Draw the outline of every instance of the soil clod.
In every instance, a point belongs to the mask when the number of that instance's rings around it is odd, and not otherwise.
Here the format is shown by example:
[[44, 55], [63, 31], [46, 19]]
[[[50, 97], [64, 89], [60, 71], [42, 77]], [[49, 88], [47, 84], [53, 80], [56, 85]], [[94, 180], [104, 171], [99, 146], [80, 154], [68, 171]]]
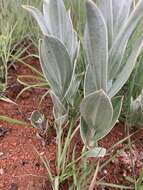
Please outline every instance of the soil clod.
[[0, 137], [4, 137], [5, 135], [8, 131], [8, 129], [2, 126], [0, 126]]
[[12, 183], [10, 189], [8, 190], [18, 190], [18, 185], [16, 183]]
[[29, 163], [28, 162], [27, 160], [26, 160], [22, 160], [21, 165], [24, 166]]

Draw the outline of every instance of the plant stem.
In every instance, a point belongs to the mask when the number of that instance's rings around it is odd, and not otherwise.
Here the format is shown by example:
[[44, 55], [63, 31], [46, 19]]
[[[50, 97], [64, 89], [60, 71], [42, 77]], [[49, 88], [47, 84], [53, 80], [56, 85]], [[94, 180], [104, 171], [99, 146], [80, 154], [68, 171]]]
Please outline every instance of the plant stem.
[[62, 174], [63, 174], [65, 169], [65, 165], [67, 153], [68, 147], [70, 144], [70, 135], [71, 137], [73, 127], [75, 123], [75, 121], [73, 118], [70, 123], [70, 125], [67, 137], [65, 141], [63, 151], [61, 155], [60, 162], [60, 163], [62, 166]]
[[95, 188], [97, 176], [99, 170], [100, 158], [97, 163], [97, 165], [93, 178], [89, 187], [89, 190], [93, 190]]
[[62, 149], [62, 142], [61, 137], [62, 139], [62, 133], [60, 128], [60, 131], [58, 135], [57, 143], [58, 145], [57, 150], [58, 148], [57, 153], [57, 172], [59, 176], [60, 174], [60, 162], [59, 161], [61, 157]]

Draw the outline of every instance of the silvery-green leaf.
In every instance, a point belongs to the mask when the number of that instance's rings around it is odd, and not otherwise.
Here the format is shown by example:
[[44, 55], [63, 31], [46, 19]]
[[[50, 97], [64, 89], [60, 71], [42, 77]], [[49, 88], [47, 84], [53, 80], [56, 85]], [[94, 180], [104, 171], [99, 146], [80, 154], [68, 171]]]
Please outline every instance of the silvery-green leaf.
[[110, 100], [103, 90], [100, 90], [86, 96], [83, 100], [80, 107], [81, 119], [80, 127], [81, 133], [82, 138], [84, 143], [89, 147], [94, 147], [99, 139], [102, 138], [102, 131], [103, 131], [109, 127], [112, 120], [113, 114], [113, 108]]
[[88, 151], [87, 151], [85, 156], [88, 158], [94, 157], [97, 158], [104, 157], [106, 154], [106, 149], [101, 147], [96, 147], [92, 149]]
[[[94, 73], [90, 67], [90, 65], [88, 65], [86, 69], [85, 77], [84, 82], [84, 96], [86, 96], [91, 93], [95, 92], [97, 90], [97, 86], [96, 82], [93, 77]], [[110, 89], [112, 86], [112, 82], [114, 82], [110, 80], [109, 82], [108, 80], [107, 86], [108, 88], [106, 89]]]
[[135, 8], [130, 15], [127, 21], [124, 25], [114, 41], [111, 49], [109, 53], [109, 74], [108, 78], [110, 79], [114, 79], [116, 75], [120, 68], [122, 61], [129, 39], [131, 36], [137, 25], [141, 19], [143, 15], [143, 0], [140, 0], [137, 4]]
[[45, 18], [47, 26], [51, 32], [51, 34], [60, 40], [64, 44], [68, 51], [71, 58], [71, 61], [73, 61], [76, 55], [79, 44], [76, 31], [75, 31], [73, 27], [72, 22], [70, 15], [70, 11], [68, 12], [66, 12], [66, 8], [65, 8], [63, 0], [44, 0], [43, 7], [44, 18]]
[[119, 116], [121, 111], [123, 100], [123, 98], [121, 97], [116, 97], [112, 99], [113, 113], [112, 122], [108, 125], [110, 126], [106, 126], [108, 127], [102, 131], [101, 132], [102, 138], [106, 136], [113, 128], [118, 121]]
[[31, 6], [23, 5], [22, 7], [28, 11], [36, 20], [40, 27], [44, 35], [46, 35], [50, 34], [49, 28], [47, 27], [45, 18], [44, 17], [42, 13], [37, 9]]
[[75, 73], [76, 65], [75, 65], [72, 78], [69, 88], [67, 91], [66, 96], [65, 94], [65, 98], [73, 107], [75, 102], [76, 101], [76, 97], [80, 84], [82, 79], [82, 75], [79, 75]]
[[119, 74], [117, 76], [115, 81], [113, 82], [112, 86], [108, 92], [108, 94], [111, 98], [112, 97], [116, 94], [117, 94], [120, 89], [121, 89], [128, 79], [131, 73], [132, 72], [135, 65], [138, 57], [142, 49], [143, 45], [143, 38], [141, 37], [137, 42], [135, 45], [135, 46], [130, 55], [126, 63]]
[[143, 95], [141, 94], [135, 99], [132, 98], [131, 101], [130, 107], [130, 111], [127, 116], [127, 124], [130, 126], [137, 126], [135, 127], [139, 126], [137, 127], [141, 126], [142, 128], [143, 122], [143, 111], [142, 107], [143, 105], [142, 98], [143, 100]]
[[123, 97], [120, 96], [112, 98], [113, 113], [113, 116], [111, 124], [111, 130], [117, 122], [120, 115], [121, 110], [123, 102]]
[[53, 35], [63, 42], [65, 37], [65, 33], [67, 35], [65, 32], [67, 31], [67, 15], [63, 0], [44, 0], [43, 5], [43, 12], [46, 22], [47, 25], [52, 34]]
[[133, 97], [135, 98], [142, 93], [141, 90], [142, 92], [143, 84], [143, 61], [142, 63], [143, 60], [141, 55], [141, 58], [138, 62], [136, 68], [136, 70], [137, 68], [135, 77], [134, 88], [132, 94]]
[[93, 77], [96, 82], [98, 90], [103, 89], [105, 92], [107, 88], [107, 76], [108, 50], [108, 43], [107, 28], [105, 22], [105, 21], [101, 12], [97, 7], [92, 1], [88, 0], [86, 4], [87, 16], [87, 21], [85, 30], [84, 43], [84, 47], [86, 54], [87, 59], [87, 63], [90, 64], [91, 68], [94, 73]]
[[[96, 142], [107, 135], [110, 132], [117, 122], [121, 111], [123, 100], [123, 98], [121, 97], [116, 97], [112, 99], [113, 113], [113, 115], [111, 123], [109, 123], [109, 125], [104, 128], [101, 129], [99, 133], [98, 132], [94, 138], [96, 138]], [[90, 131], [88, 126], [84, 119], [82, 117], [81, 120], [81, 125], [82, 127], [80, 129], [82, 138], [84, 143], [89, 146], [89, 144], [91, 140], [91, 135], [93, 131]]]
[[68, 112], [65, 107], [64, 105], [65, 104], [61, 102], [55, 94], [51, 91], [50, 90], [51, 99], [52, 97], [53, 107], [53, 112], [55, 120], [55, 122], [59, 125], [57, 126], [62, 126], [66, 121], [67, 120]]
[[92, 71], [90, 64], [89, 64], [86, 69], [85, 77], [84, 82], [84, 96], [86, 96], [90, 94], [91, 93], [96, 92], [94, 91], [98, 90], [96, 82], [97, 81], [93, 79], [95, 78], [93, 77], [95, 73]]
[[133, 98], [131, 98], [131, 102], [130, 109], [131, 112], [135, 112], [139, 111], [140, 108], [141, 110], [142, 104], [142, 94], [140, 94], [137, 98], [133, 100]]
[[130, 111], [127, 117], [127, 121], [128, 125], [133, 126], [142, 127], [143, 125], [143, 90], [141, 90], [141, 94], [136, 98], [135, 99], [131, 98]]
[[109, 50], [112, 44], [113, 36], [113, 17], [112, 4], [112, 0], [98, 0], [97, 2], [100, 9], [101, 10], [105, 20], [107, 26], [108, 32], [108, 44]]
[[46, 134], [47, 131], [49, 127], [48, 121], [44, 116], [44, 115], [37, 110], [36, 110], [32, 112], [30, 119], [32, 126], [33, 126], [38, 129], [38, 134], [37, 132], [38, 137], [42, 137], [45, 133]]
[[44, 115], [42, 114], [37, 110], [33, 112], [32, 112], [30, 120], [31, 120], [31, 124], [35, 127], [37, 127], [37, 125], [42, 123], [44, 120]]
[[69, 87], [72, 77], [73, 70], [71, 61], [68, 53], [66, 49], [62, 43], [58, 40], [55, 38], [49, 36], [45, 36], [40, 45], [40, 60], [43, 72], [45, 77], [49, 83], [51, 88], [57, 96], [61, 99], [65, 96], [66, 92]]
[[80, 41], [78, 41], [78, 38], [77, 33], [74, 29], [72, 22], [71, 16], [70, 13], [70, 9], [67, 14], [68, 14], [68, 28], [67, 35], [65, 39], [65, 45], [67, 45], [67, 48], [69, 51], [70, 56], [72, 61], [76, 60], [76, 59], [78, 56], [80, 48]]
[[121, 29], [122, 27], [125, 23], [126, 22], [130, 12], [133, 1], [131, 0], [112, 0], [113, 14], [114, 31], [114, 38], [115, 38]]
[[113, 81], [114, 80], [108, 80], [107, 87], [107, 93], [109, 88], [110, 89], [112, 87]]

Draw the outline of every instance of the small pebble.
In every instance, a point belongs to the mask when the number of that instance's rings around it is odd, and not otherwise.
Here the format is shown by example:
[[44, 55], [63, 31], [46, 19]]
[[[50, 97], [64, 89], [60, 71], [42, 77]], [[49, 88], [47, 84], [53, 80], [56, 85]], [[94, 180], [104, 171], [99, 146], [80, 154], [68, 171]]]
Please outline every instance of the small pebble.
[[125, 171], [124, 170], [123, 176], [126, 177], [127, 175]]
[[40, 155], [42, 156], [46, 153], [43, 152], [41, 152]]
[[4, 155], [4, 153], [2, 152], [0, 152], [0, 157]]
[[28, 164], [28, 161], [26, 160], [22, 160], [21, 164], [23, 165], [21, 166], [26, 166], [24, 165]]
[[3, 175], [4, 173], [4, 171], [1, 167], [0, 171], [0, 175]]

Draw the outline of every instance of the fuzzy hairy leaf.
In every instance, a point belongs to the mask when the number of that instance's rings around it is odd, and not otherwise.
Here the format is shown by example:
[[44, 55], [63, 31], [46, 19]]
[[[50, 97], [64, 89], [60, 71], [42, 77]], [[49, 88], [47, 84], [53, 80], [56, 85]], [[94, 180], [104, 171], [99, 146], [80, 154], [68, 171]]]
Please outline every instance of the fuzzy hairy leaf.
[[140, 95], [136, 98], [135, 99], [131, 98], [130, 109], [130, 111], [127, 116], [127, 121], [128, 125], [133, 126], [140, 127], [138, 126], [142, 127], [143, 123], [143, 90], [142, 90]]
[[131, 7], [133, 2], [133, 0], [112, 0], [113, 16], [114, 33], [114, 40], [115, 38], [119, 32], [120, 30], [127, 20], [130, 12], [131, 11]]
[[67, 49], [70, 56], [72, 63], [78, 53], [79, 43], [78, 39], [77, 34], [73, 27], [72, 22], [70, 15], [70, 11], [67, 12], [64, 4], [63, 0], [44, 0], [43, 5], [43, 14], [37, 9], [31, 6], [23, 6], [23, 8], [24, 8], [30, 12], [32, 16], [36, 19], [44, 35], [50, 35], [56, 38], [62, 42], [65, 46]]
[[67, 91], [66, 96], [65, 94], [65, 98], [70, 104], [70, 105], [74, 106], [75, 102], [76, 102], [78, 90], [82, 79], [82, 75], [80, 75], [76, 74], [75, 69], [76, 69], [76, 65], [75, 65], [72, 78], [69, 88]]
[[72, 22], [71, 15], [70, 16], [70, 11], [68, 11], [68, 29], [66, 35], [67, 33], [67, 37], [65, 39], [65, 45], [67, 45], [67, 48], [68, 50], [72, 61], [76, 61], [77, 56], [78, 58], [80, 47], [80, 41], [78, 41], [78, 37], [77, 33], [74, 29]]
[[53, 35], [59, 39], [63, 42], [63, 41], [65, 37], [65, 33], [67, 29], [67, 17], [66, 10], [64, 4], [62, 0], [44, 0], [43, 5], [43, 11], [44, 17], [46, 21], [46, 24], [50, 31], [52, 35]]
[[51, 32], [51, 34], [60, 40], [64, 44], [68, 51], [72, 61], [73, 61], [76, 56], [79, 44], [76, 31], [75, 31], [73, 27], [72, 22], [70, 15], [70, 11], [67, 12], [64, 4], [63, 0], [44, 0], [43, 7], [43, 11], [44, 17], [46, 21], [47, 26]]
[[114, 126], [117, 122], [120, 114], [123, 102], [123, 97], [120, 96], [112, 98], [113, 113], [113, 119], [112, 117], [111, 127], [115, 127]]
[[[121, 97], [116, 97], [112, 99], [113, 113], [112, 121], [111, 122], [107, 128], [102, 131], [101, 132], [100, 136], [102, 135], [102, 138], [106, 136], [113, 128], [118, 121], [118, 120], [121, 110], [123, 102], [123, 98]], [[99, 138], [100, 140], [101, 138], [99, 136]]]
[[38, 24], [39, 25], [41, 30], [44, 35], [49, 35], [50, 33], [49, 29], [47, 28], [46, 21], [42, 13], [37, 9], [31, 6], [23, 5], [22, 7], [28, 11], [36, 20]]
[[113, 17], [112, 4], [112, 0], [98, 0], [97, 3], [100, 9], [101, 10], [105, 20], [107, 26], [108, 32], [108, 44], [109, 50], [112, 44], [113, 38]]
[[130, 111], [133, 112], [137, 112], [140, 108], [142, 112], [143, 110], [143, 91], [142, 89], [141, 93], [137, 98], [133, 99], [133, 97], [131, 98]]
[[89, 158], [93, 157], [97, 158], [104, 157], [106, 153], [106, 149], [101, 147], [97, 147], [92, 149], [88, 151], [87, 150], [86, 157]]
[[67, 120], [68, 112], [65, 107], [64, 105], [52, 91], [50, 91], [51, 99], [52, 97], [53, 107], [53, 112], [55, 120], [55, 122], [59, 125], [57, 126], [62, 126], [66, 121]]
[[41, 113], [37, 110], [36, 110], [32, 112], [30, 120], [33, 127], [34, 127], [38, 129], [38, 133], [36, 133], [42, 137], [42, 135], [44, 135], [47, 131], [49, 127], [48, 121], [42, 113]]
[[41, 42], [40, 45], [40, 57], [42, 69], [45, 77], [49, 83], [51, 88], [58, 98], [61, 99], [64, 97], [69, 86], [72, 78], [73, 69], [72, 68], [72, 64], [68, 53], [66, 49], [62, 43], [58, 40], [55, 38], [47, 36], [45, 36]]
[[123, 67], [120, 73], [118, 74], [116, 79], [112, 85], [113, 86], [109, 89], [108, 94], [111, 98], [112, 97], [121, 89], [128, 79], [131, 73], [132, 72], [135, 65], [138, 57], [143, 47], [143, 38], [141, 37], [137, 42], [128, 59], [126, 64]]
[[97, 7], [92, 1], [88, 0], [86, 4], [87, 16], [87, 22], [85, 30], [84, 42], [84, 46], [86, 54], [87, 59], [87, 63], [90, 64], [92, 70], [95, 74], [94, 73], [93, 77], [96, 82], [97, 88], [97, 90], [103, 89], [105, 92], [107, 88], [107, 80], [108, 52], [108, 44], [107, 29], [103, 16], [101, 12]]
[[81, 133], [82, 138], [84, 143], [89, 147], [94, 147], [99, 139], [102, 138], [103, 132], [101, 132], [105, 130], [109, 127], [112, 120], [113, 114], [113, 108], [110, 100], [103, 90], [99, 90], [101, 91], [97, 91], [85, 97], [82, 102], [80, 107], [81, 119], [80, 127]]
[[95, 73], [92, 71], [90, 64], [89, 64], [86, 69], [85, 77], [84, 82], [84, 96], [86, 96], [90, 94], [91, 93], [95, 92], [97, 89], [98, 91], [97, 87], [96, 80], [94, 80], [94, 77], [93, 77]]
[[33, 127], [34, 125], [35, 129], [38, 125], [43, 123], [45, 119], [43, 114], [42, 114], [37, 110], [33, 112], [32, 112], [30, 120]]
[[123, 58], [129, 39], [131, 36], [133, 32], [143, 15], [143, 0], [140, 0], [133, 11], [132, 12], [129, 17], [127, 21], [124, 25], [114, 41], [111, 49], [109, 53], [109, 74], [108, 78], [112, 80], [113, 79], [114, 79], [116, 75], [120, 68]]

